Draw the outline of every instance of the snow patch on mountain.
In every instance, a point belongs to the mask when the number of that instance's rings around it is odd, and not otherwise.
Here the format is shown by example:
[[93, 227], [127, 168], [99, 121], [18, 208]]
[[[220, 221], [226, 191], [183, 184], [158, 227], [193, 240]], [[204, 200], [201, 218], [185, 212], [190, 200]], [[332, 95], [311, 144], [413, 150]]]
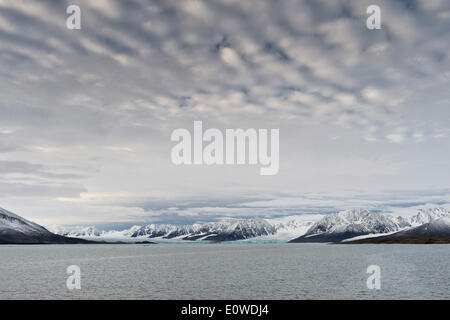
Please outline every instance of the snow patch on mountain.
[[56, 227], [49, 229], [58, 234], [68, 236], [93, 240], [97, 238], [107, 241], [113, 240], [130, 241], [149, 239], [162, 242], [173, 241], [285, 241], [299, 238], [306, 239], [309, 243], [313, 239], [321, 239], [319, 241], [342, 241], [338, 239], [358, 239], [391, 234], [445, 218], [450, 218], [450, 212], [443, 208], [426, 208], [418, 211], [415, 215], [407, 217], [397, 217], [387, 214], [375, 213], [360, 209], [349, 210], [331, 214], [306, 214], [273, 218], [236, 219], [228, 218], [217, 222], [197, 223], [191, 225], [151, 224], [140, 226], [134, 226], [125, 230], [101, 231], [94, 227]]
[[447, 209], [440, 207], [436, 208], [431, 208], [419, 209], [419, 212], [414, 216], [410, 217], [410, 224], [413, 226], [418, 226], [443, 218], [450, 218], [450, 213]]
[[27, 233], [35, 233], [40, 234], [48, 232], [45, 228], [37, 224], [27, 220], [17, 215], [2, 208], [0, 208], [0, 231], [13, 230], [18, 232]]
[[237, 220], [231, 219], [221, 221], [181, 226], [169, 225], [161, 225], [151, 224], [140, 228], [130, 235], [133, 237], [145, 236], [149, 238], [177, 239], [190, 240], [199, 240], [224, 241], [246, 239], [264, 235], [274, 234], [276, 231], [274, 227], [266, 221], [262, 219], [241, 219]]
[[104, 234], [106, 232], [98, 230], [95, 226], [75, 226], [68, 228], [70, 227], [56, 226], [52, 226], [48, 228], [53, 233], [65, 236], [72, 237], [98, 237]]
[[89, 243], [87, 241], [80, 239], [66, 237], [52, 233], [45, 228], [37, 224], [27, 220], [17, 215], [2, 208], [0, 208], [0, 244], [52, 244], [75, 243]]
[[170, 240], [179, 241], [183, 240], [200, 241], [230, 241], [252, 239], [271, 240], [269, 239], [288, 240], [305, 233], [311, 225], [322, 217], [322, 215], [301, 215], [297, 216], [289, 216], [271, 219], [263, 219], [259, 218], [249, 219], [224, 219], [217, 222], [197, 223], [190, 225], [152, 224], [141, 226], [133, 226], [132, 228], [120, 231], [101, 231], [92, 226], [59, 227], [55, 226], [49, 227], [53, 232], [62, 235], [87, 239], [92, 239], [98, 237], [109, 240], [114, 239], [126, 240], [127, 239], [148, 238], [166, 241]]
[[305, 235], [313, 235], [325, 233], [342, 233], [346, 232], [366, 234], [377, 233], [387, 233], [397, 231], [401, 229], [399, 221], [390, 216], [381, 214], [373, 213], [366, 210], [354, 209], [328, 215], [324, 217], [310, 228]]

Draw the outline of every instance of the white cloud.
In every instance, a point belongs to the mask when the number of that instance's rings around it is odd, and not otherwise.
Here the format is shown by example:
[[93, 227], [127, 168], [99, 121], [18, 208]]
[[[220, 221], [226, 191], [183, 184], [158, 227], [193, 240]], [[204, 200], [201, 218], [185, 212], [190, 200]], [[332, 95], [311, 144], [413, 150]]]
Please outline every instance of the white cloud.
[[[0, 154], [5, 161], [15, 162], [30, 159], [43, 170], [0, 173], [3, 184], [0, 205], [38, 213], [48, 220], [78, 220], [75, 208], [79, 209], [84, 218], [95, 220], [107, 219], [107, 210], [114, 212], [114, 218], [129, 219], [127, 215], [200, 214], [225, 214], [233, 201], [250, 202], [253, 198], [273, 201], [277, 193], [303, 194], [309, 192], [328, 194], [337, 191], [358, 190], [367, 195], [391, 187], [398, 191], [416, 185], [446, 188], [450, 179], [448, 165], [437, 160], [448, 158], [448, 91], [449, 49], [448, 1], [421, 1], [409, 8], [404, 2], [382, 1], [382, 29], [371, 32], [365, 27], [366, 9], [370, 1], [282, 1], [275, 4], [269, 1], [136, 1], [131, 5], [121, 1], [76, 1], [82, 8], [82, 30], [71, 32], [65, 26], [65, 4], [44, 0], [30, 4], [23, 1], [2, 1], [0, 13], [0, 87], [3, 91], [0, 106]], [[280, 174], [264, 181], [249, 167], [174, 168], [170, 161], [170, 133], [175, 127], [191, 128], [193, 120], [203, 120], [206, 126], [220, 128], [280, 128]], [[243, 207], [228, 213], [258, 214], [259, 209]], [[320, 207], [322, 201], [331, 207], [333, 202], [320, 199], [302, 204]], [[167, 209], [180, 199], [189, 204], [186, 208]], [[344, 201], [354, 205], [353, 195], [346, 194]], [[69, 209], [70, 215], [59, 217], [55, 213]], [[193, 203], [198, 198], [212, 202], [201, 205]], [[269, 206], [263, 213], [279, 209]], [[46, 218], [46, 210], [53, 213]]]

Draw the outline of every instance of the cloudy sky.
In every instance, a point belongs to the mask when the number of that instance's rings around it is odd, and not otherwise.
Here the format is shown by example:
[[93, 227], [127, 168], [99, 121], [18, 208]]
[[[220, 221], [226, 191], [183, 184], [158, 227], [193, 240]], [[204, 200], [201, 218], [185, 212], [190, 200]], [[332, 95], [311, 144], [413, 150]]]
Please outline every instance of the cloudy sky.
[[[424, 204], [447, 205], [450, 201], [450, 36], [450, 2], [445, 0], [402, 1], [360, 0], [339, 1], [319, 0], [290, 1], [232, 0], [203, 1], [185, 0], [143, 1], [35, 1], [1, 0], [0, 6], [0, 206], [43, 224], [92, 224], [148, 221], [178, 223], [213, 220], [222, 216], [246, 217], [318, 212], [326, 213], [348, 208], [361, 207], [384, 212], [412, 210]], [[276, 128], [280, 130], [280, 171], [274, 176], [259, 176], [259, 166], [175, 166], [171, 161], [171, 132], [178, 127], [192, 130], [194, 120], [202, 120], [204, 128]], [[66, 28], [66, 7], [77, 3], [81, 9], [81, 31]], [[366, 29], [367, 8], [372, 3], [381, 7], [382, 30]]]

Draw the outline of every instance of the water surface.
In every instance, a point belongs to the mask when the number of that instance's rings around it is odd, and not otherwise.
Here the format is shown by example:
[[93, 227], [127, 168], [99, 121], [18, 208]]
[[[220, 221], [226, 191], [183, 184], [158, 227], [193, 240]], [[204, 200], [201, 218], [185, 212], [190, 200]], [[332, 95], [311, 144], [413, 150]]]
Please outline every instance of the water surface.
[[[449, 274], [450, 250], [449, 245], [339, 245], [317, 244], [198, 244], [170, 245], [166, 244], [152, 245], [46, 245], [0, 246], [0, 299], [450, 299], [450, 278]], [[68, 290], [66, 286], [66, 268], [70, 265], [78, 265], [81, 269], [81, 290]], [[369, 290], [366, 285], [368, 275], [366, 271], [369, 265], [378, 265], [381, 269], [381, 290]]]

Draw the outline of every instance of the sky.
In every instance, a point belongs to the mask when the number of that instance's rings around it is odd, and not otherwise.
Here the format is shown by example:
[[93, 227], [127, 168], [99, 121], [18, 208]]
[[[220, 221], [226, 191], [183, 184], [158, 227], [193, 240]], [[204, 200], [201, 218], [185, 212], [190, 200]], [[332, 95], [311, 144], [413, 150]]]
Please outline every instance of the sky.
[[[41, 224], [94, 224], [148, 222], [165, 223], [184, 223], [211, 221], [224, 217], [268, 217], [306, 213], [328, 213], [353, 208], [364, 208], [378, 212], [414, 212], [423, 205], [447, 205], [450, 201], [450, 125], [450, 2], [443, 0], [398, 1], [364, 0], [333, 1], [323, 0], [285, 1], [252, 0], [76, 1], [36, 1], [0, 0], [0, 206]], [[202, 121], [204, 128], [232, 129], [236, 128], [279, 129], [280, 140], [279, 173], [272, 176], [260, 176], [259, 165], [173, 165], [170, 155], [175, 143], [169, 140], [174, 129], [185, 128], [192, 131], [194, 121]], [[72, 3], [81, 8], [81, 30], [71, 30], [66, 27], [66, 9]], [[381, 29], [370, 30], [366, 27], [367, 7], [373, 3], [381, 7]]]

